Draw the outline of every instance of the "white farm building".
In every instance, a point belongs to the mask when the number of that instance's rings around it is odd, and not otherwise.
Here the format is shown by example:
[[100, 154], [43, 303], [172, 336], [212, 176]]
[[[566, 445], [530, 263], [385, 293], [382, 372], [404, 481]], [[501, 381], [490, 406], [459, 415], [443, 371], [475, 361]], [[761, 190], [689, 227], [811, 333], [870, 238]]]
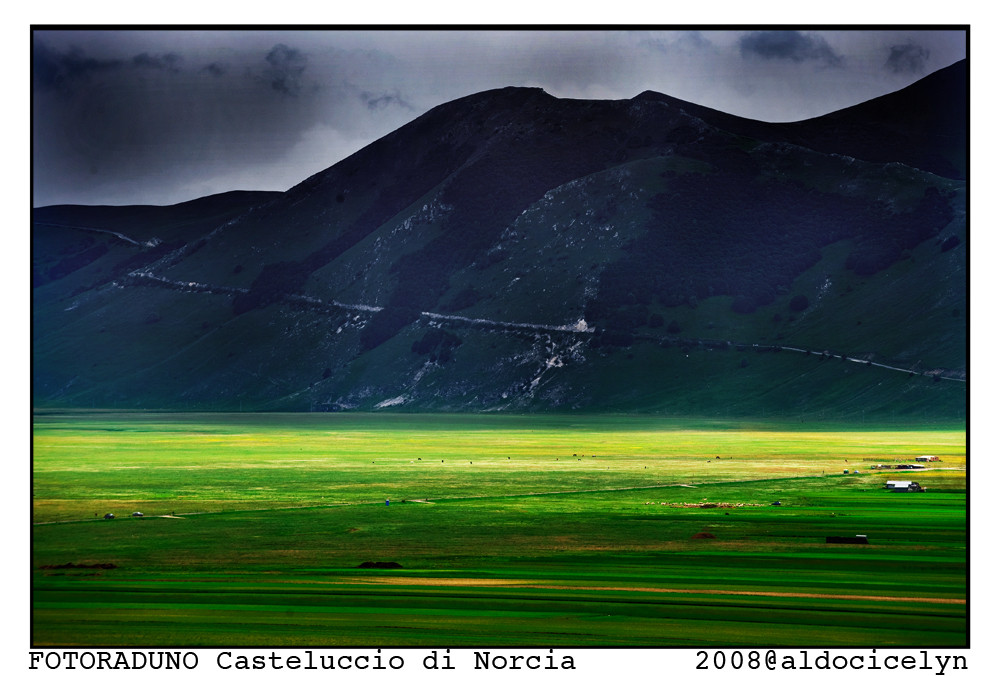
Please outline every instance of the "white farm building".
[[925, 490], [917, 482], [905, 480], [891, 480], [886, 482], [885, 488], [893, 491], [894, 492], [924, 492]]

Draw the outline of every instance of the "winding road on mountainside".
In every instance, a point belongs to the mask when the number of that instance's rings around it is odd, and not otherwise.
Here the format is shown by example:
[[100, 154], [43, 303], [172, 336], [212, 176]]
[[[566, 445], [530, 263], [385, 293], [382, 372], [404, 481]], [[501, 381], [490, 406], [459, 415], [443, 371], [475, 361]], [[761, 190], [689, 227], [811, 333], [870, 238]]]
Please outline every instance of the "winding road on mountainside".
[[154, 239], [145, 242], [140, 242], [120, 232], [104, 229], [83, 226], [71, 225], [48, 222], [35, 221], [32, 225], [42, 225], [97, 233], [111, 235], [128, 243], [145, 249], [152, 248], [158, 245], [160, 240]]
[[[886, 369], [907, 374], [957, 382], [966, 382], [966, 378], [946, 375], [946, 369], [913, 370], [837, 353], [829, 350], [782, 345], [732, 342], [715, 339], [676, 339], [657, 337], [660, 341], [667, 340], [678, 344], [692, 341], [698, 344], [764, 351], [786, 351], [808, 354]], [[555, 325], [509, 322], [450, 314], [443, 314], [423, 311], [420, 316], [431, 320], [461, 323], [476, 327], [510, 330], [524, 330], [573, 334], [594, 333], [596, 328], [587, 324], [584, 319], [572, 324]], [[148, 284], [179, 291], [229, 295], [244, 294], [250, 291], [245, 288], [209, 285], [201, 282], [187, 282], [171, 280], [148, 271], [132, 271], [125, 277], [124, 284]], [[382, 307], [363, 304], [350, 304], [298, 294], [289, 294], [281, 302], [304, 305], [320, 310], [333, 308], [371, 313], [381, 312]]]
[[[676, 339], [657, 337], [660, 341], [666, 340], [674, 343], [689, 342], [704, 345], [763, 351], [785, 351], [816, 355], [934, 379], [965, 383], [967, 378], [944, 374], [951, 371], [941, 368], [927, 369], [919, 371], [849, 356], [826, 349], [781, 345], [751, 344], [715, 339]], [[524, 330], [563, 333], [594, 333], [596, 328], [588, 325], [582, 319], [573, 324], [553, 325], [509, 322], [458, 315], [433, 313], [424, 311], [419, 315], [431, 320], [454, 322], [487, 328], [510, 330]], [[212, 285], [195, 281], [187, 282], [172, 280], [152, 272], [164, 261], [160, 260], [144, 269], [128, 272], [120, 284], [148, 284], [179, 291], [218, 294], [230, 296], [249, 293], [247, 288]], [[298, 294], [288, 294], [281, 302], [308, 306], [318, 310], [335, 309], [374, 313], [381, 312], [382, 307], [364, 304], [350, 304]], [[68, 228], [111, 235], [129, 244], [145, 249], [155, 246], [158, 240], [139, 242], [123, 233], [110, 230], [45, 222], [35, 222], [33, 224]], [[239, 219], [233, 219], [197, 241], [206, 240]], [[192, 244], [188, 244], [173, 253], [172, 258]]]

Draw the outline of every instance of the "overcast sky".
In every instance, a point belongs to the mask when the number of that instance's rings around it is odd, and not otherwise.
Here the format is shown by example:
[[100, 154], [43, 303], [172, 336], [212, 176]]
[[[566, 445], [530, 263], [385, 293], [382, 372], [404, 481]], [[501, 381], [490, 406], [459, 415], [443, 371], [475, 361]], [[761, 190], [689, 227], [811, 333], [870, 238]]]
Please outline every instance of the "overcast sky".
[[378, 31], [36, 30], [32, 32], [33, 204], [169, 204], [234, 189], [285, 190], [441, 103], [482, 90], [511, 85], [538, 86], [556, 97], [622, 99], [651, 89], [733, 114], [768, 121], [798, 120], [825, 114], [899, 89], [966, 56], [966, 32], [933, 30], [559, 31], [382, 30]]

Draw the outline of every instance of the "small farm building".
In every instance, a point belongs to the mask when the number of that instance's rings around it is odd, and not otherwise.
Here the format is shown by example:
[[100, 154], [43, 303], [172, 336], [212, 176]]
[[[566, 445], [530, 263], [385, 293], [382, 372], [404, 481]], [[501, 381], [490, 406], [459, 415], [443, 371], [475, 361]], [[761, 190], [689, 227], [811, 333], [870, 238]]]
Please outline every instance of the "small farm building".
[[885, 488], [893, 491], [894, 492], [924, 492], [924, 489], [917, 482], [901, 480], [892, 480], [886, 482]]
[[916, 464], [899, 464], [894, 467], [894, 469], [925, 469], [924, 465]]
[[935, 455], [924, 455], [914, 458], [918, 462], [939, 462], [941, 461], [939, 457]]

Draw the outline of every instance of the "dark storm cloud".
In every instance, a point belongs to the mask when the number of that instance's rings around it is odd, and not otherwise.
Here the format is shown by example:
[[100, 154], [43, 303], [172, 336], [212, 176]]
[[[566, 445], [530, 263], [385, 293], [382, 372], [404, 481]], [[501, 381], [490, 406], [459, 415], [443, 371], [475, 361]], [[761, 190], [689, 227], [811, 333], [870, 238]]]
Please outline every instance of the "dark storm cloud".
[[291, 48], [284, 44], [276, 44], [268, 53], [265, 59], [270, 66], [270, 70], [267, 74], [272, 89], [287, 95], [295, 96], [300, 92], [302, 85], [302, 77], [307, 65], [307, 57], [297, 49]]
[[680, 31], [669, 38], [649, 37], [641, 39], [638, 43], [639, 47], [649, 48], [665, 54], [673, 54], [676, 48], [681, 48], [698, 50], [703, 49], [712, 49], [714, 45], [699, 31]]
[[143, 68], [150, 68], [158, 70], [166, 70], [176, 72], [180, 70], [180, 65], [182, 61], [182, 57], [175, 53], [167, 53], [159, 56], [150, 54], [143, 52], [133, 57], [131, 63], [133, 66]]
[[77, 82], [88, 81], [93, 75], [121, 68], [125, 64], [121, 59], [111, 58], [102, 59], [88, 56], [78, 46], [61, 53], [51, 49], [45, 43], [35, 40], [33, 47], [33, 59], [32, 68], [36, 85], [43, 88], [52, 89], [71, 87]]
[[891, 46], [889, 55], [884, 66], [893, 73], [914, 74], [925, 72], [930, 54], [929, 50], [914, 43]]
[[[923, 61], [927, 73], [965, 57], [965, 34], [957, 31], [786, 31], [749, 33], [737, 31], [270, 31], [47, 30], [33, 32], [33, 199], [36, 205], [63, 203], [167, 204], [233, 189], [285, 189], [326, 168], [440, 103], [481, 91], [510, 85], [541, 87], [557, 98], [627, 99], [649, 88], [722, 111], [769, 121], [790, 121], [820, 115], [897, 89], [918, 77], [904, 71]], [[923, 46], [929, 57], [916, 48], [890, 48], [910, 44]]]
[[213, 76], [218, 77], [225, 75], [228, 69], [224, 65], [214, 62], [204, 66], [200, 71], [205, 72]]
[[819, 61], [831, 66], [840, 66], [844, 59], [834, 51], [824, 38], [807, 34], [797, 31], [773, 30], [771, 31], [756, 31], [743, 36], [739, 42], [740, 53], [744, 56], [757, 56], [767, 59], [785, 60], [794, 62]]
[[367, 91], [362, 93], [361, 97], [369, 110], [379, 110], [384, 109], [392, 105], [398, 106], [404, 109], [412, 111], [416, 109], [409, 102], [402, 98], [399, 92], [380, 94], [375, 94]]
[[[358, 52], [331, 49], [324, 52], [296, 34], [305, 44], [286, 39], [196, 50], [172, 33], [156, 40], [97, 41], [84, 34], [61, 34], [42, 41], [36, 35], [33, 118], [35, 197], [38, 203], [171, 203], [229, 189], [286, 189], [411, 119], [423, 104], [414, 103], [401, 89], [402, 82], [378, 82]], [[69, 48], [77, 39], [83, 48]]]
[[153, 55], [146, 52], [139, 53], [127, 60], [120, 58], [103, 58], [89, 55], [80, 47], [73, 47], [61, 52], [50, 48], [43, 42], [36, 40], [33, 51], [33, 72], [37, 86], [47, 89], [70, 88], [79, 82], [88, 83], [96, 76], [123, 69], [127, 65], [137, 68], [142, 68], [178, 72], [183, 59], [180, 55], [172, 52], [159, 55]]

